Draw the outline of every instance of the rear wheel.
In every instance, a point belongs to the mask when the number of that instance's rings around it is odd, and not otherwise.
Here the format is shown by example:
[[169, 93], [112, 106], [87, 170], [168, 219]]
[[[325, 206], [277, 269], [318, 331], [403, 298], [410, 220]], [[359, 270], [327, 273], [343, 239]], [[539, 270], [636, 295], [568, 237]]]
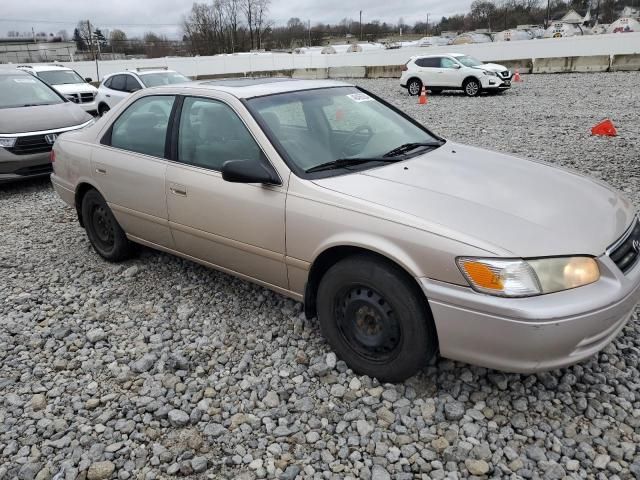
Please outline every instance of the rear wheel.
[[108, 105], [104, 104], [100, 104], [99, 108], [98, 109], [99, 116], [101, 116], [101, 117], [107, 113], [110, 109]]
[[472, 78], [465, 81], [463, 88], [466, 95], [470, 97], [475, 97], [479, 95], [481, 91], [481, 85], [477, 79]]
[[336, 353], [355, 372], [377, 378], [381, 381], [395, 382], [402, 381], [417, 373], [437, 351], [437, 336], [430, 312], [415, 282], [398, 267], [381, 259], [366, 255], [358, 255], [341, 261], [330, 268], [321, 280], [317, 295], [318, 314], [321, 330]]
[[89, 239], [96, 252], [108, 261], [117, 262], [130, 258], [133, 253], [133, 246], [127, 238], [124, 232], [117, 222], [106, 202], [100, 193], [93, 189], [87, 192], [83, 197], [81, 210], [84, 224]]
[[409, 81], [407, 85], [407, 89], [410, 95], [415, 96], [419, 95], [421, 92], [422, 86], [423, 86], [422, 82], [418, 79], [414, 78]]

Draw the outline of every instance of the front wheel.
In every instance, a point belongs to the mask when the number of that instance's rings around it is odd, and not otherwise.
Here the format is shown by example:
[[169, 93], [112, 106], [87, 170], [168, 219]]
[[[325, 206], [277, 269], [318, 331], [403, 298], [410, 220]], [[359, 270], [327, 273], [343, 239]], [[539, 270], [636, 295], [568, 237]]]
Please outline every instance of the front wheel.
[[412, 96], [416, 96], [420, 94], [421, 92], [422, 86], [422, 82], [418, 79], [413, 78], [409, 81], [407, 85], [407, 89], [410, 95]]
[[481, 91], [481, 85], [478, 80], [474, 79], [469, 79], [464, 82], [463, 88], [466, 95], [470, 97], [475, 97], [479, 95]]
[[437, 336], [434, 324], [426, 303], [414, 281], [397, 266], [373, 256], [359, 255], [341, 261], [330, 268], [320, 282], [317, 299], [319, 321], [322, 332], [335, 352], [355, 372], [377, 378], [383, 382], [399, 382], [413, 376], [437, 353]]
[[127, 238], [101, 194], [97, 191], [92, 189], [85, 194], [82, 200], [81, 212], [84, 225], [89, 239], [92, 245], [98, 254], [107, 260], [113, 262], [118, 262], [130, 258], [133, 253], [133, 247]]

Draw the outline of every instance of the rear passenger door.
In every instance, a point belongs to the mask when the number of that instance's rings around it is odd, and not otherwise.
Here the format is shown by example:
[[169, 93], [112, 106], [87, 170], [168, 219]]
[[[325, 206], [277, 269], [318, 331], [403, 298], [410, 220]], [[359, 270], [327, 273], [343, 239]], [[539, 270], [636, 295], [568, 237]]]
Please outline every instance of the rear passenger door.
[[222, 269], [260, 281], [272, 286], [289, 288], [285, 262], [285, 211], [286, 185], [270, 186], [255, 184], [229, 183], [222, 179], [221, 170], [223, 163], [229, 160], [247, 160], [255, 162], [268, 162], [267, 157], [239, 115], [224, 101], [209, 98], [185, 97], [181, 107], [177, 128], [173, 135], [173, 160], [167, 168], [166, 181], [166, 193], [170, 228], [178, 251]]
[[173, 242], [169, 228], [165, 191], [165, 174], [168, 162], [166, 156], [168, 127], [176, 97], [171, 95], [154, 95], [140, 98], [128, 107], [115, 121], [103, 137], [100, 144], [93, 149], [91, 160], [93, 178], [115, 215], [118, 221], [127, 234], [159, 246], [173, 248]]
[[421, 80], [426, 87], [442, 86], [442, 80], [440, 73], [440, 57], [427, 57], [417, 59], [415, 63], [419, 68]]

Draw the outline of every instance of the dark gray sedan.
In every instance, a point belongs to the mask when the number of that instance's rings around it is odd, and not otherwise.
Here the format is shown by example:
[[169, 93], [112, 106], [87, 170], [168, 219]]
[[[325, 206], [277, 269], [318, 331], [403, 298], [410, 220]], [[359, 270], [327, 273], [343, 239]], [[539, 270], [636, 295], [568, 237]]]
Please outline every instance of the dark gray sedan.
[[24, 72], [14, 70], [0, 71], [0, 182], [4, 182], [51, 174], [51, 165], [49, 157], [53, 145], [58, 135], [68, 131], [84, 128], [94, 122], [93, 117], [73, 103], [68, 101], [44, 82]]

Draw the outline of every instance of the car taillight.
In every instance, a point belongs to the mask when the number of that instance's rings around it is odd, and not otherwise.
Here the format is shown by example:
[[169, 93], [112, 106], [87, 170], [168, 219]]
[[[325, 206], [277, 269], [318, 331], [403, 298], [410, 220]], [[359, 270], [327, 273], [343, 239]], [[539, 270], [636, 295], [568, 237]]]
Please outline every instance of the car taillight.
[[54, 163], [56, 158], [55, 151], [52, 149], [50, 152], [49, 159], [50, 163]]

